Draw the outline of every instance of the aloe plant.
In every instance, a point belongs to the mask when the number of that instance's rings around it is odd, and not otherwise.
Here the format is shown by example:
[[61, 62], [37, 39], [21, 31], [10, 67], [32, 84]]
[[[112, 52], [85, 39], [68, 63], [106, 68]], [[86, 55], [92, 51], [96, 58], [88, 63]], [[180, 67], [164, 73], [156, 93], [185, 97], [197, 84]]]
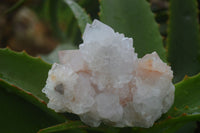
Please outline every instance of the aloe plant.
[[[155, 123], [153, 127], [147, 129], [139, 128], [118, 128], [108, 127], [103, 125], [97, 128], [92, 128], [82, 123], [76, 116], [67, 113], [59, 114], [46, 107], [48, 100], [42, 92], [51, 64], [46, 63], [40, 57], [32, 57], [24, 52], [17, 53], [7, 48], [3, 49], [0, 49], [0, 100], [1, 106], [0, 111], [1, 125], [0, 131], [3, 132], [38, 133], [61, 132], [105, 132], [103, 133], [109, 132], [113, 133], [120, 132], [127, 132], [140, 133], [147, 132], [158, 133], [162, 132], [169, 133], [194, 131], [196, 127], [196, 121], [200, 121], [200, 74], [198, 74], [200, 70], [200, 49], [199, 28], [197, 2], [194, 0], [170, 0], [167, 46], [166, 49], [162, 42], [162, 37], [159, 31], [159, 27], [155, 20], [154, 15], [151, 11], [149, 2], [143, 0], [100, 0], [100, 20], [111, 26], [117, 31], [125, 34], [126, 36], [134, 38], [134, 46], [139, 56], [141, 57], [146, 54], [151, 52], [156, 51], [163, 60], [171, 65], [174, 72], [175, 94], [175, 100], [173, 105], [169, 111], [165, 114]], [[91, 18], [79, 4], [72, 0], [65, 0], [66, 8], [70, 8], [74, 14], [81, 31], [82, 33], [86, 24], [91, 22]], [[54, 12], [50, 11], [53, 23], [52, 23], [57, 32], [61, 32], [58, 28], [56, 15]], [[53, 2], [48, 9], [56, 10], [52, 5], [57, 1], [53, 0], [47, 2]]]

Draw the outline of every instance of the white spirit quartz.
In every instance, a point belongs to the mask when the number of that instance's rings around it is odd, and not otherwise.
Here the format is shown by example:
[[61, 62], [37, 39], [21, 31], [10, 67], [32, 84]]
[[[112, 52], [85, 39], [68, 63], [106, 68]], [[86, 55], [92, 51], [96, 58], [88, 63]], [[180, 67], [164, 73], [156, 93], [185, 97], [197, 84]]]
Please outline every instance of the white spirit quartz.
[[70, 112], [79, 115], [83, 122], [91, 126], [97, 127], [103, 122], [108, 125], [120, 127], [130, 126], [133, 127], [143, 127], [147, 128], [152, 126], [153, 124], [162, 114], [167, 112], [173, 103], [174, 99], [174, 87], [172, 83], [173, 73], [170, 67], [160, 59], [156, 52], [146, 55], [142, 58], [138, 58], [136, 53], [134, 51], [132, 38], [126, 38], [123, 34], [115, 33], [113, 29], [110, 27], [95, 19], [92, 24], [87, 24], [83, 37], [83, 44], [80, 45], [79, 50], [68, 50], [60, 51], [59, 54], [60, 64], [54, 63], [48, 75], [46, 85], [42, 91], [44, 92], [49, 99], [48, 107], [55, 110], [57, 112]]

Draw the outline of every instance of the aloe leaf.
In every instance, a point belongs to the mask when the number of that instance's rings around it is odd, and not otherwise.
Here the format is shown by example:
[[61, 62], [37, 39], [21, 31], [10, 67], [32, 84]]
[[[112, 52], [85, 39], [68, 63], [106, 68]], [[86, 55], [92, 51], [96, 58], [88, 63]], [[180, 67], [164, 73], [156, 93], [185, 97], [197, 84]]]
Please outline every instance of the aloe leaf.
[[197, 127], [197, 126], [196, 122], [187, 122], [186, 124], [182, 125], [183, 126], [174, 132], [175, 133], [195, 133], [195, 131]]
[[100, 2], [101, 6], [100, 19], [105, 23], [109, 25], [114, 28], [117, 32], [123, 33], [126, 35], [124, 36], [132, 37], [134, 41], [134, 45], [135, 49], [139, 56], [140, 57], [141, 57], [148, 53], [155, 51], [159, 54], [160, 58], [165, 61], [166, 59], [165, 54], [165, 50], [163, 46], [162, 39], [161, 35], [160, 35], [158, 26], [154, 20], [154, 16], [150, 9], [150, 7], [147, 1], [145, 0], [101, 0]]
[[166, 115], [171, 117], [172, 119], [172, 120], [177, 118], [175, 117], [179, 117], [181, 121], [183, 118], [183, 122], [185, 120], [190, 120], [190, 118], [195, 120], [200, 118], [200, 102], [199, 98], [200, 94], [200, 74], [197, 75], [192, 77], [185, 77], [183, 81], [180, 82], [175, 85], [176, 88], [175, 93], [175, 100], [173, 105]]
[[[57, 124], [64, 121], [59, 120], [45, 112], [41, 110], [37, 107], [32, 104], [31, 104], [22, 98], [21, 98], [14, 94], [7, 91], [3, 88], [0, 85], [0, 99], [1, 111], [0, 116], [1, 120], [0, 123], [1, 127], [0, 131], [3, 133], [33, 133], [37, 132], [40, 128], [44, 128], [49, 126], [53, 124]], [[19, 90], [18, 94], [19, 93], [24, 93]]]
[[[164, 119], [166, 119], [168, 118], [168, 121], [175, 122], [180, 121], [185, 122], [183, 121], [188, 121], [199, 120], [200, 118], [200, 102], [199, 98], [200, 94], [200, 74], [197, 75], [192, 77], [185, 77], [183, 81], [180, 82], [175, 85], [176, 89], [175, 94], [175, 99], [174, 103], [172, 107], [164, 117]], [[162, 118], [161, 120], [163, 120]]]
[[96, 127], [90, 127], [86, 125], [79, 121], [70, 121], [66, 122], [59, 124], [46, 128], [39, 130], [38, 133], [51, 133], [61, 131], [68, 131], [72, 129], [79, 129], [79, 133], [81, 131], [83, 132], [87, 130], [87, 131], [92, 132], [107, 133], [119, 133], [120, 129], [119, 131], [119, 128], [110, 127], [106, 126]]
[[179, 122], [171, 124], [167, 123], [169, 124], [162, 124], [156, 125], [156, 124], [152, 127], [147, 129], [143, 129], [137, 128], [135, 131], [139, 133], [188, 133], [189, 131], [193, 131], [193, 133], [196, 127], [195, 122], [191, 121], [193, 122]]
[[[200, 61], [199, 56], [200, 58], [199, 50], [200, 46], [199, 31], [198, 16], [197, 1], [193, 0], [184, 0], [186, 1], [178, 0], [171, 0], [170, 3], [170, 14], [169, 18], [168, 35], [168, 40], [167, 44], [168, 48], [168, 60], [170, 63], [174, 72], [175, 77], [174, 81], [176, 82], [181, 80], [185, 75], [187, 75], [191, 76], [198, 73], [200, 70]], [[182, 3], [181, 5], [179, 4]]]
[[60, 124], [56, 125], [43, 129], [39, 130], [38, 133], [49, 133], [61, 131], [64, 131], [72, 129], [81, 128], [85, 128], [88, 126], [85, 126], [82, 122], [78, 121], [70, 121]]
[[35, 58], [28, 55], [24, 52], [18, 53], [12, 51], [8, 49], [0, 49], [0, 79], [1, 79], [22, 89], [33, 94], [36, 97], [41, 100], [43, 100], [46, 102], [48, 101], [47, 97], [43, 94], [41, 90], [45, 85], [46, 80], [48, 75], [48, 72], [51, 67], [51, 65], [46, 63], [39, 58]]
[[84, 32], [85, 27], [87, 23], [91, 23], [91, 19], [89, 15], [88, 17], [88, 15], [75, 1], [71, 0], [64, 0], [69, 7], [70, 7], [73, 12], [75, 16], [78, 21], [78, 24], [82, 33]]
[[[17, 95], [21, 97], [16, 99], [18, 99], [23, 98], [23, 102], [25, 99], [27, 103], [26, 105], [27, 105], [29, 101], [30, 106], [31, 104], [30, 108], [37, 108], [37, 110], [39, 110], [37, 107], [41, 108], [40, 113], [41, 114], [45, 114], [50, 118], [47, 118], [52, 120], [51, 124], [65, 121], [64, 117], [56, 113], [52, 110], [48, 108], [47, 107], [43, 97], [44, 97], [41, 91], [46, 79], [47, 74], [50, 67], [50, 65], [45, 63], [40, 59], [31, 57], [24, 53], [16, 53], [8, 49], [0, 49], [0, 87], [2, 91], [6, 90], [10, 93], [18, 94]], [[10, 110], [9, 107], [5, 107], [8, 106], [12, 106], [12, 104], [6, 104], [6, 102], [4, 106], [5, 108], [4, 109], [11, 112], [16, 112], [17, 115], [17, 108], [15, 109]], [[46, 72], [43, 77], [37, 73], [42, 73], [46, 71]], [[26, 110], [29, 106], [26, 108], [25, 104], [22, 111], [22, 112], [26, 111]], [[28, 122], [27, 119], [22, 119], [22, 123]], [[10, 100], [3, 99], [1, 96], [2, 100], [0, 101], [8, 101]], [[24, 103], [19, 102], [19, 106]], [[9, 96], [14, 94], [8, 94], [8, 98]], [[11, 121], [10, 122], [12, 124], [16, 124]], [[39, 123], [42, 125], [48, 125], [44, 124]], [[16, 102], [16, 106], [18, 105]], [[5, 123], [3, 124], [7, 124], [9, 123]], [[43, 82], [39, 81], [42, 80]]]
[[56, 120], [56, 121], [61, 122], [65, 121], [65, 118], [62, 116], [56, 113], [52, 110], [48, 108], [47, 109], [46, 103], [42, 100], [41, 100], [36, 97], [31, 93], [30, 92], [26, 92], [26, 91], [12, 84], [10, 84], [6, 82], [1, 79], [0, 80], [0, 87], [4, 89], [8, 92], [15, 94], [19, 96], [28, 102], [29, 102], [34, 105], [38, 107], [43, 111], [45, 112], [50, 116]]
[[5, 89], [10, 92], [14, 93], [21, 97], [40, 108], [40, 109], [44, 111], [48, 114], [53, 118], [59, 120], [57, 121], [62, 122], [66, 119], [64, 117], [59, 115], [52, 110], [48, 108], [47, 108], [46, 104], [47, 100], [46, 96], [41, 91], [45, 84], [46, 79], [48, 75], [48, 71], [50, 68], [52, 66], [42, 61], [41, 59], [32, 57], [23, 52], [19, 53], [14, 52], [8, 49], [0, 49], [0, 87]]

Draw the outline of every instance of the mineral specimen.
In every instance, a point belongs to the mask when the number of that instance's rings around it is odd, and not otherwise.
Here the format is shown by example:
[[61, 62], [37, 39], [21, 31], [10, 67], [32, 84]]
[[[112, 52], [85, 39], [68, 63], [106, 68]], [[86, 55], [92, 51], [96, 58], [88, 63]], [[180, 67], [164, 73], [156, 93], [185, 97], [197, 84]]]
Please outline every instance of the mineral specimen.
[[70, 112], [79, 115], [82, 121], [88, 125], [98, 127], [102, 121], [106, 124], [119, 127], [132, 126], [144, 127], [146, 128], [151, 127], [156, 120], [164, 113], [167, 112], [173, 103], [174, 99], [174, 87], [171, 81], [173, 77], [173, 73], [170, 67], [160, 59], [156, 52], [146, 55], [142, 58], [138, 58], [136, 53], [134, 51], [132, 38], [126, 38], [123, 34], [115, 33], [113, 29], [97, 20], [92, 23], [87, 25], [83, 36], [83, 44], [81, 44], [79, 50], [74, 50], [60, 51], [59, 55], [61, 64], [54, 63], [48, 75], [46, 85], [42, 91], [44, 92], [49, 99], [48, 107], [55, 110], [57, 112]]

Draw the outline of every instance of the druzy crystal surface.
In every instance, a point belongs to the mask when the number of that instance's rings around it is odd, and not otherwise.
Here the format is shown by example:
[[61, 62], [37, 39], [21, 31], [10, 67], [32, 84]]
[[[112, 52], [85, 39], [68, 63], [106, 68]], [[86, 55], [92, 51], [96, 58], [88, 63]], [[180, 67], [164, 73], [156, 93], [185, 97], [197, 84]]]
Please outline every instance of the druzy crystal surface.
[[48, 75], [46, 85], [42, 91], [44, 92], [49, 99], [48, 107], [55, 110], [57, 112], [67, 112], [74, 113], [80, 116], [81, 120], [85, 123], [91, 126], [97, 127], [103, 122], [108, 125], [120, 127], [131, 126], [143, 127], [147, 128], [152, 126], [155, 121], [164, 113], [167, 112], [173, 103], [174, 99], [174, 87], [172, 83], [173, 73], [170, 67], [160, 59], [156, 52], [146, 55], [142, 58], [138, 58], [136, 53], [134, 51], [132, 38], [126, 38], [123, 34], [115, 33], [113, 29], [97, 20], [95, 20], [91, 25], [87, 24], [83, 37], [83, 43], [80, 45], [79, 50], [70, 50], [60, 51], [59, 56], [60, 60], [60, 64], [54, 63]]

